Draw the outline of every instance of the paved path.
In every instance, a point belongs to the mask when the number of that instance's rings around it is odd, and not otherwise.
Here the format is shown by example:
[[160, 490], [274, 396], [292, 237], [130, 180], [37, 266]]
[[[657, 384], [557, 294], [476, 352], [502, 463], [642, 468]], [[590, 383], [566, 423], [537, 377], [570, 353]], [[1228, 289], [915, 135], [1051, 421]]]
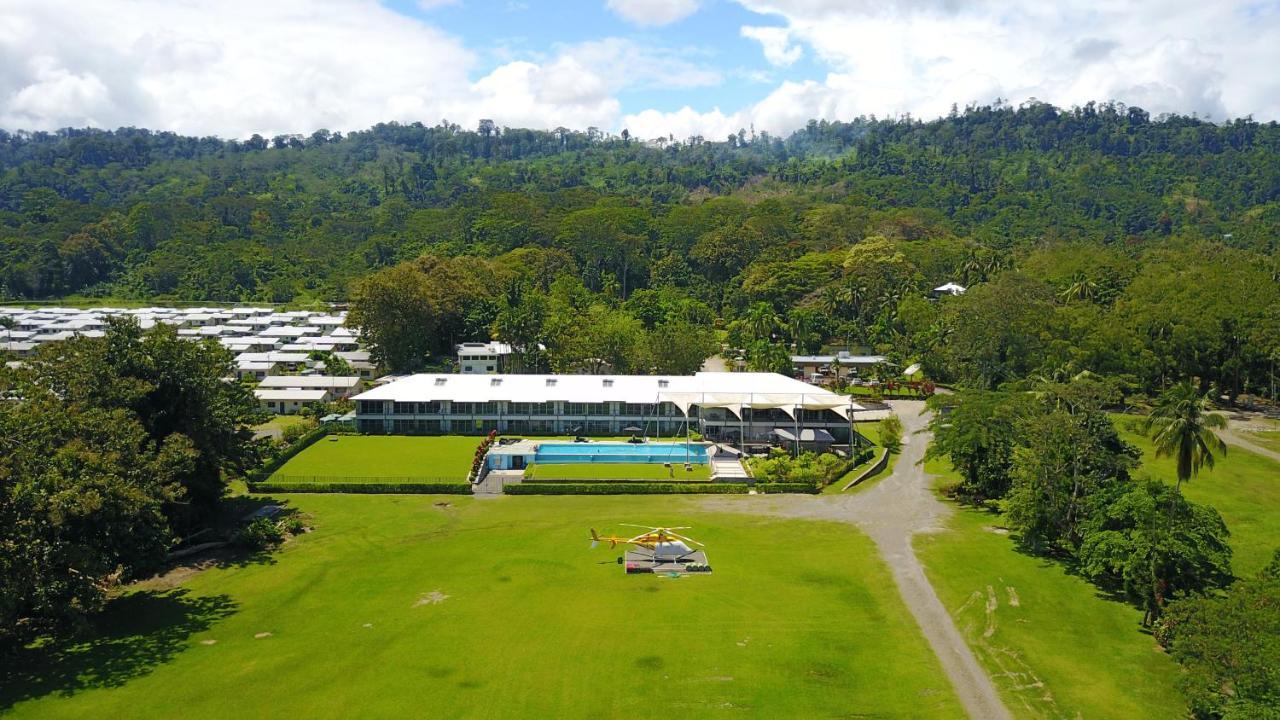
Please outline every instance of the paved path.
[[1276, 461], [1280, 463], [1280, 453], [1258, 444], [1249, 437], [1249, 429], [1256, 426], [1247, 422], [1241, 422], [1228, 417], [1228, 425], [1226, 430], [1218, 431], [1219, 435], [1226, 443], [1240, 447], [1248, 451]]
[[891, 403], [904, 424], [904, 448], [891, 474], [871, 487], [848, 495], [723, 497], [704, 500], [708, 506], [721, 510], [854, 523], [870, 536], [887, 563], [903, 599], [941, 663], [970, 717], [976, 720], [1002, 720], [1012, 718], [991, 681], [977, 661], [928, 580], [911, 544], [915, 534], [939, 531], [953, 509], [936, 498], [920, 463], [930, 439], [922, 401], [898, 401]]

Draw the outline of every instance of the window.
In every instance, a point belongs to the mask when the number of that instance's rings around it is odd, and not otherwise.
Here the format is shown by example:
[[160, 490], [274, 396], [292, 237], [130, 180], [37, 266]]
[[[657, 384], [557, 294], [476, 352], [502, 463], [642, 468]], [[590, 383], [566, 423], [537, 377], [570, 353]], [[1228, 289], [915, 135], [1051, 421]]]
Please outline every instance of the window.
[[493, 372], [495, 368], [493, 365], [487, 365], [486, 367], [486, 371], [489, 372]]
[[587, 406], [585, 403], [566, 403], [566, 414], [571, 415], [585, 415]]

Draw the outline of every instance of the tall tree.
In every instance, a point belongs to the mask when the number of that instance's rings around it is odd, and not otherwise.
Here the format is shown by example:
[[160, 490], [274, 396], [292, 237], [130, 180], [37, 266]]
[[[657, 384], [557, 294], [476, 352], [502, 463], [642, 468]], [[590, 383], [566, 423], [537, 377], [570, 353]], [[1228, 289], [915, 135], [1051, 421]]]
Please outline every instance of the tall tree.
[[1145, 431], [1152, 437], [1158, 457], [1174, 457], [1176, 462], [1177, 490], [1186, 481], [1197, 475], [1202, 467], [1214, 468], [1214, 453], [1226, 455], [1226, 445], [1213, 431], [1227, 427], [1226, 418], [1208, 410], [1212, 390], [1202, 395], [1191, 381], [1183, 381], [1168, 389], [1160, 398], [1156, 406], [1144, 422]]

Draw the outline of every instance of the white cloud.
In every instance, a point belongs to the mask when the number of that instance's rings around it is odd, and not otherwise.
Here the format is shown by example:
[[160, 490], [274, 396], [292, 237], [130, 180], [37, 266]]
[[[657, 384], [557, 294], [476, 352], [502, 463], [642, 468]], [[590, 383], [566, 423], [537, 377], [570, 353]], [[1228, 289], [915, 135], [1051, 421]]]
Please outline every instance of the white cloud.
[[989, 103], [998, 98], [1018, 103], [1033, 98], [1067, 107], [1094, 101], [1115, 100], [1153, 112], [1195, 113], [1217, 119], [1247, 115], [1266, 120], [1280, 118], [1280, 76], [1269, 69], [1280, 66], [1280, 7], [1245, 1], [1204, 3], [1197, 0], [1170, 0], [1164, 3], [1118, 3], [1089, 0], [1013, 5], [987, 0], [902, 0], [898, 2], [827, 0], [738, 0], [750, 10], [782, 20], [780, 28], [742, 27], [741, 35], [760, 41], [765, 59], [775, 66], [784, 65], [801, 45], [830, 70], [824, 78], [782, 82], [762, 100], [727, 115], [717, 108], [707, 112], [642, 113], [630, 116], [658, 135], [665, 126], [684, 133], [718, 134], [727, 125], [754, 125], [781, 134], [801, 127], [811, 117], [849, 120], [858, 116], [910, 114], [927, 119], [945, 114], [952, 104]]
[[791, 44], [788, 29], [779, 27], [767, 27], [743, 26], [740, 31], [742, 36], [756, 40], [761, 43], [765, 58], [771, 65], [783, 67], [790, 66], [802, 56], [803, 50], [800, 46]]
[[417, 4], [423, 11], [431, 11], [446, 6], [458, 4], [459, 0], [417, 0]]
[[699, 7], [699, 0], [607, 0], [606, 6], [627, 21], [640, 26], [653, 27], [667, 25], [685, 18], [697, 11]]
[[554, 47], [550, 54], [512, 59], [474, 81], [475, 55], [458, 39], [370, 0], [274, 0], [268, 4], [246, 0], [139, 0], [81, 5], [73, 0], [0, 0], [7, 5], [0, 22], [0, 126], [9, 129], [54, 129], [67, 126], [135, 126], [228, 137], [363, 128], [384, 121], [421, 121], [432, 125], [444, 118], [470, 128], [483, 117], [509, 127], [615, 127], [622, 110], [614, 94], [628, 88], [689, 88], [719, 84], [720, 74], [684, 58], [689, 50], [654, 47], [618, 37]]

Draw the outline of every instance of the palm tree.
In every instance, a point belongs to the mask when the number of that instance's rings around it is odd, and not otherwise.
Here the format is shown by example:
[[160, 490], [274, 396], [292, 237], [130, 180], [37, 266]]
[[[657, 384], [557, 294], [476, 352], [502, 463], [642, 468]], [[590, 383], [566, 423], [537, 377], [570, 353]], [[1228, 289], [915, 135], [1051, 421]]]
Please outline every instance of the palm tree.
[[771, 340], [774, 331], [781, 325], [781, 319], [770, 304], [765, 302], [757, 302], [748, 308], [744, 316], [745, 324], [754, 340]]
[[1223, 416], [1207, 411], [1212, 390], [1202, 396], [1190, 380], [1178, 383], [1162, 394], [1155, 408], [1144, 422], [1146, 432], [1153, 438], [1157, 457], [1173, 456], [1176, 460], [1177, 488], [1179, 492], [1181, 484], [1196, 475], [1203, 466], [1213, 469], [1215, 453], [1226, 454], [1226, 445], [1213, 431], [1228, 426]]
[[1098, 295], [1098, 285], [1082, 273], [1076, 273], [1066, 287], [1059, 293], [1059, 297], [1065, 302], [1076, 301], [1093, 301]]

